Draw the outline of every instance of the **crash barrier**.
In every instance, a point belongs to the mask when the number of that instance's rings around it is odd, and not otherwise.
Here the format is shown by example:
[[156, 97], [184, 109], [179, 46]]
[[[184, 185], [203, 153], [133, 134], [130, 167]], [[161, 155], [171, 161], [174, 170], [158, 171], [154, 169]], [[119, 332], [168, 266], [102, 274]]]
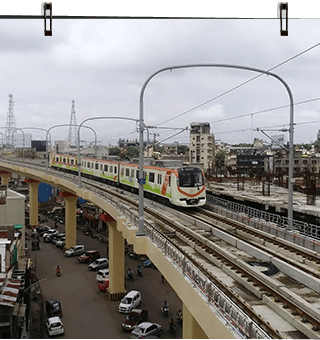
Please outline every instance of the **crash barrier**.
[[279, 215], [266, 212], [241, 204], [233, 202], [210, 195], [207, 195], [207, 205], [211, 211], [234, 220], [261, 230], [311, 250], [318, 252], [320, 251], [320, 226], [315, 225], [304, 222], [286, 218]]

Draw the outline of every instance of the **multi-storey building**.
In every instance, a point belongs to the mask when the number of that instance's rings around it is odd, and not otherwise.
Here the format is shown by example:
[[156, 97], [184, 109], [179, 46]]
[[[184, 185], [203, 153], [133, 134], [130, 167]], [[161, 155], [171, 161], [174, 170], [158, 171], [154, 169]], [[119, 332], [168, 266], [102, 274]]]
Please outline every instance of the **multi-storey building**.
[[200, 165], [207, 174], [212, 174], [215, 169], [215, 144], [214, 135], [210, 133], [210, 123], [191, 123], [189, 151], [189, 160], [190, 164]]

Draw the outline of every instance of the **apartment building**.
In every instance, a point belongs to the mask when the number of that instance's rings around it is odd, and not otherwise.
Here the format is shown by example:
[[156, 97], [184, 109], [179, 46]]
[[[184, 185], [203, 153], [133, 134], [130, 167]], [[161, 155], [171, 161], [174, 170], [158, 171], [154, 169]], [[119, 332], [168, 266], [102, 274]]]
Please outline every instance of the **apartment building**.
[[210, 133], [210, 123], [197, 123], [195, 122], [190, 124], [190, 133], [189, 156], [189, 161], [191, 165], [200, 165], [207, 174], [212, 174], [215, 170], [215, 140], [214, 135]]

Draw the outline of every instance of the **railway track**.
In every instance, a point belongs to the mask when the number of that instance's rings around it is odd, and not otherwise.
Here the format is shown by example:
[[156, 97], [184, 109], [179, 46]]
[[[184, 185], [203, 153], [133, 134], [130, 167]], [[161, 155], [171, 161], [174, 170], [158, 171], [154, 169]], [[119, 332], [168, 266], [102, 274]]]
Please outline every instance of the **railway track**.
[[[253, 304], [247, 301], [234, 287], [242, 287], [255, 296], [255, 306], [259, 303], [270, 308], [280, 315], [284, 320], [294, 328], [295, 337], [320, 338], [320, 314], [314, 304], [304, 300], [292, 290], [290, 286], [269, 278], [247, 262], [260, 259], [239, 249], [233, 244], [227, 244], [226, 237], [234, 241], [230, 243], [239, 243], [239, 239], [257, 253], [266, 254], [270, 257], [280, 260], [287, 266], [300, 270], [313, 277], [313, 283], [320, 279], [318, 274], [320, 259], [318, 255], [306, 250], [298, 249], [296, 245], [290, 247], [288, 243], [258, 232], [247, 226], [212, 213], [201, 211], [194, 212], [187, 218], [198, 221], [186, 222], [182, 219], [177, 219], [175, 213], [171, 212], [160, 213], [158, 209], [146, 204], [145, 209], [146, 215], [156, 221], [155, 227], [165, 235], [169, 241], [182, 252], [186, 258], [200, 268], [204, 275], [217, 285], [225, 294], [251, 317], [271, 338], [289, 338], [289, 332], [282, 332], [265, 317], [259, 314]], [[136, 200], [130, 192], [123, 195], [122, 190], [110, 189], [108, 185], [97, 184], [94, 180], [83, 179], [83, 183], [92, 187], [96, 190], [117, 198], [137, 210]], [[232, 284], [227, 285], [219, 278], [226, 274], [232, 278]], [[309, 295], [320, 301], [318, 290], [310, 291]], [[290, 254], [295, 257], [294, 261], [289, 258]], [[68, 174], [70, 178], [76, 176]], [[203, 224], [199, 225], [200, 219]]]
[[[306, 249], [295, 249], [296, 245], [292, 247], [282, 240], [277, 241], [275, 237], [266, 237], [265, 233], [260, 233], [247, 226], [237, 222], [233, 222], [216, 214], [200, 210], [190, 213], [183, 213], [199, 220], [204, 220], [207, 224], [209, 216], [211, 220], [209, 227], [205, 229], [191, 227], [181, 221], [177, 222], [176, 218], [166, 213], [159, 213], [158, 209], [146, 206], [145, 210], [146, 216], [155, 220], [158, 228], [190, 260], [201, 269], [205, 276], [213, 282], [233, 301], [239, 306], [273, 338], [287, 338], [289, 334], [281, 334], [270, 322], [260, 315], [235, 291], [222, 283], [218, 276], [208, 269], [213, 267], [221, 268], [239, 284], [253, 292], [256, 298], [275, 311], [282, 310], [282, 314], [287, 322], [297, 329], [300, 337], [308, 337], [315, 338], [320, 336], [320, 314], [307, 301], [303, 301], [299, 295], [295, 294], [287, 284], [280, 284], [263, 274], [247, 263], [260, 260], [248, 255], [234, 255], [237, 251], [215, 245], [218, 241], [211, 231], [213, 227], [232, 236], [240, 239], [251, 246], [276, 258], [291, 266], [290, 270], [297, 268], [306, 272], [308, 267], [302, 263], [306, 260], [318, 267], [319, 257]], [[294, 254], [300, 258], [300, 262], [291, 260], [285, 254], [281, 254], [277, 249], [271, 250], [265, 245], [269, 242], [277, 248], [281, 247], [286, 251]], [[121, 193], [115, 194], [112, 189], [109, 193], [137, 209], [136, 201], [131, 198], [124, 198]], [[316, 281], [320, 278], [316, 270], [308, 269], [308, 274], [313, 276]], [[191, 254], [184, 250], [188, 247], [202, 251]], [[204, 257], [212, 265], [210, 266], [201, 264]], [[216, 228], [217, 222], [225, 227]], [[319, 297], [319, 292], [314, 292], [313, 296]], [[90, 181], [90, 185], [100, 187]]]

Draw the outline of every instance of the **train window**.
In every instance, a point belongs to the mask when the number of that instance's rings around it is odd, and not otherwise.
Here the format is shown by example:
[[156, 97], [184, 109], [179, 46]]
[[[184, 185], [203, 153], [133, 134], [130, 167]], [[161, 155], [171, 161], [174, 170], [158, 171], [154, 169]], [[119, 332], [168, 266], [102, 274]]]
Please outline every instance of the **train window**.
[[92, 161], [91, 166], [91, 168], [94, 169], [95, 167], [95, 165]]
[[71, 165], [74, 165], [74, 159], [71, 159], [70, 162]]
[[102, 172], [103, 168], [103, 165], [101, 163], [100, 165], [100, 169]]
[[110, 171], [112, 174], [113, 170], [113, 166], [110, 166]]
[[96, 163], [95, 165], [95, 169], [98, 170], [99, 168], [99, 163]]
[[56, 162], [59, 162], [59, 157], [56, 157]]
[[124, 176], [124, 169], [125, 168], [121, 167], [121, 176]]
[[115, 166], [114, 168], [114, 172], [116, 175], [117, 171], [117, 166]]
[[137, 170], [136, 173], [136, 178], [139, 179], [139, 170]]
[[161, 185], [162, 183], [162, 174], [158, 174], [157, 183], [157, 184]]
[[134, 175], [134, 169], [131, 169], [131, 176], [133, 179]]
[[87, 162], [87, 167], [90, 168], [90, 162]]
[[168, 186], [171, 187], [171, 176], [169, 177]]
[[126, 168], [126, 176], [129, 177], [130, 170], [128, 169], [130, 168]]
[[184, 187], [193, 187], [203, 185], [203, 178], [201, 170], [202, 169], [190, 167], [192, 168], [184, 168], [178, 171], [179, 175], [179, 186]]
[[155, 179], [155, 174], [152, 172], [150, 172], [149, 175], [149, 182], [150, 182], [154, 183]]
[[66, 163], [67, 162], [65, 157], [64, 159], [63, 157], [63, 161], [61, 162]]
[[104, 171], [108, 172], [108, 165], [104, 165]]

